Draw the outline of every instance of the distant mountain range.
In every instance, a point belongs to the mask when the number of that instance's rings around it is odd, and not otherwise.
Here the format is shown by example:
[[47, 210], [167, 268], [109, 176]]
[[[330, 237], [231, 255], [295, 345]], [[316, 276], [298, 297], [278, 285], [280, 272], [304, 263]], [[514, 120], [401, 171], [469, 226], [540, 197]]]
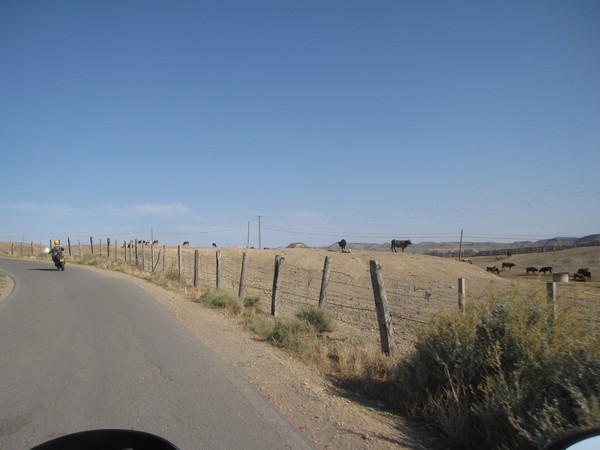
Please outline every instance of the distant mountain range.
[[[600, 245], [600, 234], [594, 234], [578, 238], [574, 237], [557, 237], [548, 239], [533, 241], [518, 241], [511, 243], [485, 242], [462, 242], [462, 248], [463, 252], [474, 253], [493, 250], [553, 247], [572, 247]], [[460, 242], [427, 242], [415, 243], [407, 248], [407, 252], [424, 254], [440, 252], [443, 253], [456, 251], [458, 253], [460, 246]], [[386, 251], [390, 251], [390, 243], [358, 243], [348, 242], [347, 248], [359, 250]], [[331, 250], [339, 250], [339, 246], [336, 242], [324, 248]]]

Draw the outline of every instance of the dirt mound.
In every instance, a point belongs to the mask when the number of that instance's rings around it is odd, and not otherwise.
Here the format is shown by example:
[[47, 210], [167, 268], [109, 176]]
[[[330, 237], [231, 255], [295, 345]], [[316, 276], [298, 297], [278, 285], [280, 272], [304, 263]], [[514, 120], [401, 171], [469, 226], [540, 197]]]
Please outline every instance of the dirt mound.
[[301, 242], [298, 242], [290, 244], [285, 248], [310, 248], [305, 244]]

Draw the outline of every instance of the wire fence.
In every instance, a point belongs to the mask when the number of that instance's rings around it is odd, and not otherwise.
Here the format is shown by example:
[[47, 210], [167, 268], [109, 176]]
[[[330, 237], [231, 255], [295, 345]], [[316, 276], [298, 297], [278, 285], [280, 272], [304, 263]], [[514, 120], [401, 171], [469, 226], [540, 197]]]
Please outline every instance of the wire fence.
[[496, 256], [509, 256], [521, 254], [542, 253], [554, 252], [583, 247], [596, 247], [600, 246], [600, 239], [596, 239], [586, 243], [575, 245], [562, 245], [530, 246], [516, 247], [496, 249], [482, 250], [464, 249], [460, 251], [452, 250], [437, 250], [426, 252], [426, 254], [433, 256], [456, 258], [460, 256], [461, 257]]
[[[258, 297], [261, 311], [269, 312], [273, 295], [276, 251], [241, 249], [196, 248], [168, 246], [141, 242], [105, 242], [73, 243], [68, 241], [65, 253], [74, 259], [94, 253], [116, 261], [121, 261], [137, 266], [144, 271], [175, 274], [183, 285], [220, 289], [237, 295], [240, 289], [243, 254], [250, 253], [244, 275], [244, 297]], [[431, 321], [438, 313], [459, 309], [458, 278], [434, 277], [426, 283], [411, 281], [417, 279], [410, 273], [397, 273], [387, 270], [384, 277], [385, 289], [396, 343], [400, 345], [401, 352], [411, 348], [419, 328]], [[325, 303], [336, 323], [336, 329], [329, 338], [353, 343], [380, 346], [380, 333], [371, 274], [367, 263], [350, 273], [333, 268], [329, 272]], [[284, 258], [281, 269], [279, 298], [277, 315], [282, 318], [294, 316], [301, 308], [318, 305], [322, 299], [324, 264], [322, 259], [316, 257], [303, 263], [293, 258]], [[574, 309], [581, 320], [589, 321], [596, 331], [600, 322], [600, 308], [594, 298], [598, 289], [593, 286], [583, 286], [577, 282], [559, 287], [560, 306]], [[1, 242], [0, 254], [25, 257], [46, 257], [44, 244]]]

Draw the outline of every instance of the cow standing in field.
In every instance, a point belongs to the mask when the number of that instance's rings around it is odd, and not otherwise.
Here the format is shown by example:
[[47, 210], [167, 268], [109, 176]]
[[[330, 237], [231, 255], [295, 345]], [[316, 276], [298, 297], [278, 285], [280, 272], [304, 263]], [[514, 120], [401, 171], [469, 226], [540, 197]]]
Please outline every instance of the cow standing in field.
[[338, 242], [338, 244], [342, 252], [344, 252], [346, 248], [347, 243], [345, 239], [342, 239], [342, 240]]
[[488, 266], [486, 269], [487, 272], [490, 272], [494, 274], [499, 275], [499, 269], [495, 266]]
[[510, 271], [512, 267], [516, 266], [515, 265], [514, 263], [508, 262], [503, 262], [502, 265], [502, 270], [505, 270], [503, 269], [508, 268], [509, 270]]
[[395, 239], [391, 241], [391, 251], [393, 252], [397, 252], [396, 248], [401, 248], [401, 251], [404, 252], [404, 250], [407, 246], [412, 244], [413, 243], [409, 240], [397, 240]]
[[551, 275], [553, 273], [552, 271], [552, 267], [550, 266], [546, 266], [539, 269], [539, 273], [544, 273], [545, 275], [548, 271]]
[[538, 269], [534, 267], [527, 267], [526, 270], [526, 275], [532, 274], [536, 274], [538, 271]]
[[183, 246], [188, 246], [190, 245], [189, 241], [184, 241], [182, 245]]

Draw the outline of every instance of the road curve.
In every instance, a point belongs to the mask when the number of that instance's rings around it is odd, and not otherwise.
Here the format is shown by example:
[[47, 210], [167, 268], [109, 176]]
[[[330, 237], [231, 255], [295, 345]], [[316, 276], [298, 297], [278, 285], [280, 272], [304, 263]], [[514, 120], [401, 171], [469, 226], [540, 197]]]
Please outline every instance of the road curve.
[[15, 283], [13, 293], [0, 304], [0, 449], [26, 449], [58, 436], [87, 429], [116, 428], [141, 430], [162, 436], [182, 449], [215, 449], [314, 448], [310, 443], [231, 368], [221, 360], [177, 320], [160, 306], [152, 296], [134, 284], [120, 278], [68, 264], [65, 272], [58, 272], [50, 262], [0, 258], [0, 270], [11, 276]]

